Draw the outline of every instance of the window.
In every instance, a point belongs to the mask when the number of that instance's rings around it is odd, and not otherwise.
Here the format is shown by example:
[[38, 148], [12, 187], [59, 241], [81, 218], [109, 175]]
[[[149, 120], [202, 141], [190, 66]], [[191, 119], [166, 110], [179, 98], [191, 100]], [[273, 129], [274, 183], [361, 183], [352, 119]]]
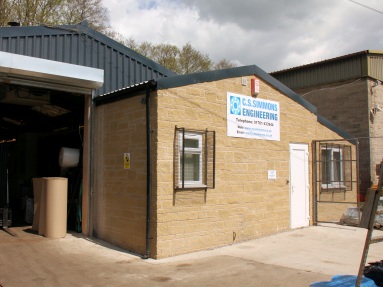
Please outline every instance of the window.
[[176, 127], [175, 134], [174, 169], [174, 180], [176, 189], [207, 188], [214, 188], [215, 174], [215, 132], [209, 131], [200, 131], [188, 130]]
[[341, 149], [337, 148], [322, 148], [321, 152], [322, 164], [322, 184], [329, 188], [334, 187], [342, 187], [343, 183], [342, 162], [342, 154]]
[[[181, 175], [183, 174], [185, 183], [190, 185], [202, 185], [202, 135], [195, 133], [185, 133], [183, 140], [182, 138], [182, 134], [179, 135], [180, 146], [184, 148], [181, 148], [179, 157], [181, 161], [179, 174]], [[179, 181], [181, 184], [182, 176], [180, 176]]]
[[351, 151], [351, 147], [346, 145], [334, 144], [327, 143], [325, 144], [321, 144], [320, 152], [321, 164], [320, 166], [321, 170], [321, 180], [322, 190], [334, 190], [338, 189], [339, 191], [352, 190], [352, 166]]

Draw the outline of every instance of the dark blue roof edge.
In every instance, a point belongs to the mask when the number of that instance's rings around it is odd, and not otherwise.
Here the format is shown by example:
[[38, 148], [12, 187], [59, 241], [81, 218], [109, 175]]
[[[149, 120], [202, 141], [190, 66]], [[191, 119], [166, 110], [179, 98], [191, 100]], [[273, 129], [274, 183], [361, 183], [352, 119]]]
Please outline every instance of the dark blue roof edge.
[[137, 95], [142, 95], [142, 93], [146, 91], [149, 87], [149, 91], [156, 90], [157, 82], [154, 80], [149, 80], [151, 81], [147, 81], [137, 84], [121, 89], [111, 92], [107, 93], [103, 95], [94, 97], [93, 100], [96, 106], [97, 106], [114, 102], [118, 101], [122, 99], [133, 97]]
[[317, 116], [317, 121], [347, 140], [351, 142], [355, 141], [350, 135], [319, 114], [318, 115], [317, 108], [295, 92], [254, 64], [249, 66], [246, 66], [228, 69], [184, 75], [175, 76], [166, 78], [158, 79], [157, 82], [157, 89], [162, 89], [173, 88], [193, 84], [221, 80], [227, 78], [254, 75], [260, 78], [278, 90], [282, 93], [308, 110]]
[[317, 113], [317, 108], [279, 81], [255, 65], [248, 65], [250, 66], [245, 66], [227, 69], [212, 71], [182, 75], [159, 79], [158, 80], [158, 89], [162, 89], [173, 88], [193, 84], [214, 81], [235, 77], [254, 75], [260, 78], [274, 87], [282, 93], [301, 105], [311, 112], [315, 114]]
[[336, 133], [346, 140], [356, 145], [357, 139], [353, 137], [349, 134], [341, 129], [330, 121], [318, 114], [317, 113], [317, 118], [318, 122], [322, 124]]

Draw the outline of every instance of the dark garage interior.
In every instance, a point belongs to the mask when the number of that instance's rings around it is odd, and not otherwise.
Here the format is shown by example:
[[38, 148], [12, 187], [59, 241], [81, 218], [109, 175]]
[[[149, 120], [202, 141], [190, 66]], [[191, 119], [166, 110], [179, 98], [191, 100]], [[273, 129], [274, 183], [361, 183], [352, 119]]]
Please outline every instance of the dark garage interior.
[[[9, 211], [8, 222], [12, 226], [32, 225], [33, 216], [33, 204], [31, 209], [29, 204], [33, 198], [33, 192], [32, 177], [68, 177], [68, 229], [81, 231], [81, 180], [82, 173], [80, 161], [78, 166], [64, 169], [59, 166], [59, 155], [62, 147], [78, 149], [81, 158], [84, 120], [84, 95], [60, 91], [1, 83], [0, 88], [0, 203], [0, 210], [6, 207]], [[0, 220], [4, 216], [0, 215]]]

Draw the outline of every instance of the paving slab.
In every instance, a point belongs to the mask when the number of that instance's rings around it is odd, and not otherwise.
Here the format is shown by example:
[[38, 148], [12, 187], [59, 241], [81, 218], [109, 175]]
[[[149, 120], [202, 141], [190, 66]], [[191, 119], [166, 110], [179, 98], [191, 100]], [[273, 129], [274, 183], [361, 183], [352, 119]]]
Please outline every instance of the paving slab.
[[[113, 246], [101, 240], [87, 238], [77, 233], [68, 233], [64, 239], [49, 239], [30, 232], [30, 227], [16, 227], [11, 229], [17, 236], [13, 237], [0, 229], [0, 287], [37, 286], [189, 286], [278, 286], [293, 287], [308, 286], [314, 282], [329, 280], [334, 275], [340, 274], [357, 275], [366, 233], [366, 229], [329, 224], [289, 231], [254, 240], [205, 251], [156, 260], [152, 259], [145, 260], [140, 257]], [[382, 260], [383, 252], [383, 243], [371, 245], [368, 260], [372, 262]], [[377, 235], [382, 232], [376, 231]]]

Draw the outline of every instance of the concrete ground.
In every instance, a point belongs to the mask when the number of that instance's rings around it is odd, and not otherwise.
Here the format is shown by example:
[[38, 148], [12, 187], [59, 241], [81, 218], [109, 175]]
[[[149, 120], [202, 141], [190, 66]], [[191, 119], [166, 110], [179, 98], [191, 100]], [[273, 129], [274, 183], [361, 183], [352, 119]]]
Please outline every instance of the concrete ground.
[[[0, 287], [43, 286], [163, 286], [207, 286], [263, 286], [306, 287], [314, 282], [330, 280], [333, 275], [342, 274], [357, 275], [367, 230], [363, 229], [332, 224], [326, 224], [282, 233], [217, 249], [157, 260], [150, 259], [144, 260], [99, 240], [88, 239], [76, 233], [68, 233], [66, 237], [61, 239], [49, 239], [29, 232], [29, 227], [20, 227], [10, 228], [18, 237], [13, 237], [0, 229]], [[383, 260], [383, 243], [377, 243], [370, 246], [368, 263]], [[381, 235], [382, 231], [374, 231], [374, 236]]]

